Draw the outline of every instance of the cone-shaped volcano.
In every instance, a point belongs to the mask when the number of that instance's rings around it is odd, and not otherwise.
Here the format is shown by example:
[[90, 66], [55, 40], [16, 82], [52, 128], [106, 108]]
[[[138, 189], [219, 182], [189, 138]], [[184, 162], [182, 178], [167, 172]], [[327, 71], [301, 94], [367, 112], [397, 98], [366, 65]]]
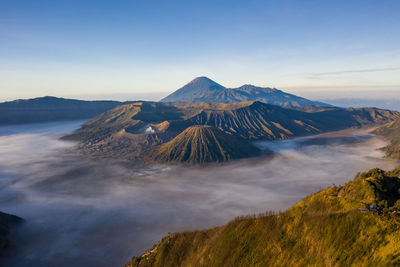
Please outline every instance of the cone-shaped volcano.
[[194, 164], [198, 164], [210, 162], [222, 162], [234, 159], [250, 157], [256, 155], [261, 151], [243, 139], [236, 137], [210, 126], [190, 126], [172, 140], [170, 142], [163, 144], [153, 156], [154, 160], [165, 162], [178, 162]]

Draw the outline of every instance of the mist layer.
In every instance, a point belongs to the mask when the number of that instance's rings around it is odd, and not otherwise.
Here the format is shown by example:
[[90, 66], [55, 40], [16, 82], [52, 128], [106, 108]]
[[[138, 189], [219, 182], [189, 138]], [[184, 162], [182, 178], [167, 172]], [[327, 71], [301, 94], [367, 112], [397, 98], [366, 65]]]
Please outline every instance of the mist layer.
[[257, 142], [257, 146], [275, 151], [274, 157], [239, 161], [206, 168], [185, 168], [174, 166], [157, 165], [140, 167], [133, 163], [109, 161], [93, 161], [77, 156], [73, 149], [76, 144], [57, 140], [60, 136], [79, 127], [79, 122], [8, 127], [0, 127], [0, 210], [23, 217], [27, 222], [13, 236], [14, 247], [9, 250], [1, 264], [9, 266], [120, 266], [132, 256], [140, 254], [169, 232], [203, 228], [223, 224], [237, 216], [274, 210], [286, 209], [310, 193], [333, 184], [342, 184], [351, 179], [357, 172], [376, 167], [387, 169], [394, 168], [398, 163], [381, 158], [383, 154], [376, 149], [383, 146], [384, 142], [371, 135], [365, 130], [350, 131], [278, 142]]

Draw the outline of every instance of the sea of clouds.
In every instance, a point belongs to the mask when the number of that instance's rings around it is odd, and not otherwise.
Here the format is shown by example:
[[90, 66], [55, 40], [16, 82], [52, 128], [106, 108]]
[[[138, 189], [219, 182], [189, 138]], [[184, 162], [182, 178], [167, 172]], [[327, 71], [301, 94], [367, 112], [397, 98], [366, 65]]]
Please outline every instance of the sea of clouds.
[[4, 256], [0, 264], [6, 266], [120, 266], [135, 255], [139, 255], [169, 232], [199, 229], [223, 224], [237, 216], [264, 212], [268, 210], [285, 210], [308, 194], [335, 184], [342, 184], [353, 178], [356, 173], [375, 167], [390, 169], [396, 167], [397, 163], [383, 158], [382, 153], [376, 149], [386, 144], [381, 140], [368, 134], [368, 130], [354, 130], [312, 137], [273, 142], [256, 142], [259, 147], [271, 149], [275, 154], [271, 157], [239, 161], [232, 163], [204, 168], [190, 168], [160, 165], [140, 167], [136, 164], [109, 160], [94, 161], [80, 157], [73, 150], [75, 143], [60, 141], [59, 137], [79, 127], [81, 122], [64, 122], [0, 127], [0, 211], [17, 215], [27, 220], [12, 236], [13, 246]]

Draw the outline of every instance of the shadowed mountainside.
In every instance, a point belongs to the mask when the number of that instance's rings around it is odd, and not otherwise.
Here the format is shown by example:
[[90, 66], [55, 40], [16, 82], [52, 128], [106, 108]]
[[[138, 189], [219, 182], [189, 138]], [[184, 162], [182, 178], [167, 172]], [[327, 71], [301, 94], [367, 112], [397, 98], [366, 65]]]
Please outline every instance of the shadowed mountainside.
[[247, 84], [237, 88], [226, 88], [206, 77], [198, 77], [193, 80], [184, 86], [161, 100], [163, 102], [183, 102], [187, 101], [204, 102], [221, 102], [225, 103], [251, 101], [259, 101], [265, 103], [287, 107], [315, 106], [320, 107], [328, 107], [332, 105], [324, 103], [310, 100], [290, 94], [284, 92], [274, 88], [267, 88], [259, 87]]
[[63, 139], [79, 140], [81, 151], [85, 154], [97, 157], [108, 157], [123, 158], [131, 160], [144, 157], [153, 147], [167, 142], [171, 140], [187, 128], [196, 125], [212, 126], [223, 132], [248, 140], [274, 140], [316, 134], [329, 131], [340, 130], [351, 127], [371, 126], [386, 123], [400, 118], [400, 113], [391, 111], [372, 108], [347, 109], [335, 108], [320, 109], [320, 111], [306, 112], [284, 108], [259, 102], [221, 103], [202, 103], [198, 102], [172, 103], [148, 102], [136, 102], [131, 104], [119, 106], [98, 116], [87, 122], [78, 130]]
[[20, 218], [14, 215], [10, 215], [2, 212], [0, 212], [0, 254], [5, 249], [10, 246], [10, 241], [8, 238], [8, 236], [11, 230], [17, 225], [23, 222], [23, 219]]
[[191, 126], [186, 129], [171, 141], [162, 145], [157, 150], [152, 157], [153, 158], [158, 161], [165, 162], [183, 162], [191, 164], [214, 162], [222, 162], [235, 159], [251, 157], [259, 154], [260, 151], [255, 147], [242, 139], [221, 131], [216, 128], [209, 126]]
[[400, 169], [386, 172], [379, 169], [374, 169], [365, 173], [359, 174], [350, 182], [342, 186], [333, 186], [307, 197], [287, 211], [277, 214], [270, 211], [263, 215], [238, 218], [221, 227], [195, 231], [170, 234], [140, 256], [132, 258], [125, 266], [133, 267], [148, 266], [353, 266], [400, 266], [400, 214]]
[[396, 120], [398, 121], [391, 122], [380, 127], [376, 129], [373, 133], [382, 136], [390, 142], [390, 144], [383, 148], [382, 149], [386, 154], [389, 157], [396, 159], [400, 159], [400, 120]]
[[117, 106], [123, 104], [123, 103], [116, 101], [87, 101], [52, 97], [48, 96], [31, 99], [23, 100], [18, 100], [0, 103], [0, 125], [4, 125], [30, 123], [66, 120], [74, 120], [91, 118]]

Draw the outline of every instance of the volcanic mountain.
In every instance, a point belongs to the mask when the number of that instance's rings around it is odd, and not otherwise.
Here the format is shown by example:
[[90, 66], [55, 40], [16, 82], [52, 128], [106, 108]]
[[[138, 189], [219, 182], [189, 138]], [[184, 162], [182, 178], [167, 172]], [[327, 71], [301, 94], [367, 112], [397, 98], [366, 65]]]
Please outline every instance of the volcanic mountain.
[[258, 216], [239, 217], [223, 226], [204, 230], [188, 231], [170, 234], [140, 256], [132, 258], [124, 267], [171, 266], [399, 266], [400, 262], [399, 246], [400, 234], [400, 193], [400, 169], [389, 171], [374, 169], [365, 173], [359, 174], [350, 182], [342, 186], [334, 186], [311, 195], [304, 199], [287, 211], [280, 213], [269, 212]]
[[400, 159], [400, 120], [396, 120], [398, 121], [391, 122], [380, 127], [376, 129], [373, 133], [382, 136], [390, 142], [386, 147], [382, 148], [382, 149], [386, 154], [389, 157], [397, 159]]
[[175, 102], [196, 101], [200, 102], [207, 101], [214, 101], [219, 102], [215, 99], [215, 95], [225, 90], [226, 88], [219, 84], [206, 77], [198, 77], [193, 80], [184, 86], [161, 100], [163, 102]]
[[290, 94], [284, 92], [274, 88], [263, 87], [259, 87], [247, 84], [237, 88], [226, 88], [206, 77], [198, 77], [193, 80], [184, 86], [161, 100], [163, 102], [183, 102], [187, 101], [204, 102], [220, 102], [227, 103], [249, 101], [259, 101], [265, 103], [282, 106], [283, 107], [296, 107], [307, 106], [326, 107], [331, 106], [328, 104], [310, 100]]
[[251, 157], [259, 154], [259, 150], [245, 140], [232, 135], [217, 129], [216, 127], [204, 126], [193, 126], [189, 127], [169, 142], [162, 145], [153, 156], [155, 160], [163, 162], [182, 162], [192, 164], [215, 162], [222, 162], [235, 159]]
[[170, 141], [189, 127], [198, 125], [211, 126], [229, 135], [248, 140], [275, 140], [315, 134], [331, 131], [345, 129], [351, 127], [372, 126], [386, 123], [400, 118], [400, 112], [371, 108], [346, 109], [338, 108], [321, 108], [315, 112], [307, 112], [284, 108], [259, 102], [222, 103], [187, 102], [177, 103], [147, 102], [137, 102], [120, 106], [108, 111], [85, 123], [79, 130], [63, 138], [80, 141], [80, 151], [91, 156], [100, 157], [122, 158], [130, 160], [136, 160], [147, 156], [154, 147]]

